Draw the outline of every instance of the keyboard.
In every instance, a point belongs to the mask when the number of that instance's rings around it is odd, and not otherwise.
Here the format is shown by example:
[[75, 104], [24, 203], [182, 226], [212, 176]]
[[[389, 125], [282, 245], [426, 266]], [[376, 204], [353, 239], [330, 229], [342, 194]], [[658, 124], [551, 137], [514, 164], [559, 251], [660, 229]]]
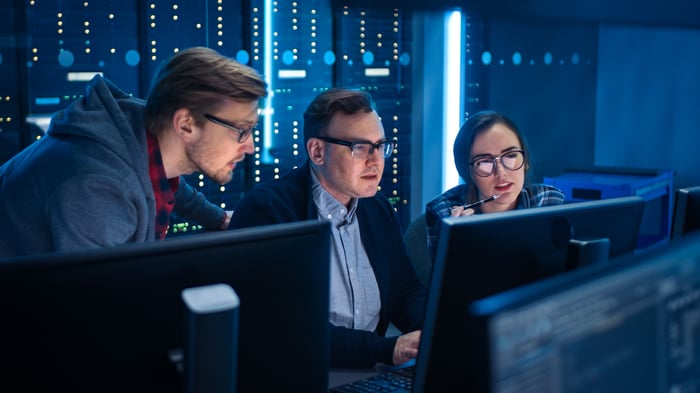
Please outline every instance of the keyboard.
[[331, 393], [362, 393], [381, 392], [404, 393], [411, 393], [412, 387], [413, 377], [415, 370], [415, 365], [403, 368], [384, 372], [376, 375], [335, 387], [330, 390]]

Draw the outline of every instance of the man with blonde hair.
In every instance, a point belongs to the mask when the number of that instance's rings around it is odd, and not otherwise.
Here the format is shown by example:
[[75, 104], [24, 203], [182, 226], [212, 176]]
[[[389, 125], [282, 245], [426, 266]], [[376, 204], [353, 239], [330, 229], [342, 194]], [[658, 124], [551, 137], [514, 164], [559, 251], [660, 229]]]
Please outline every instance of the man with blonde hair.
[[89, 83], [85, 95], [54, 115], [46, 135], [0, 166], [0, 257], [109, 246], [157, 240], [166, 236], [171, 211], [211, 229], [228, 227], [229, 213], [210, 203], [180, 177], [198, 171], [221, 184], [230, 182], [235, 165], [254, 150], [251, 133], [258, 120], [258, 100], [267, 95], [266, 84], [256, 71], [208, 48], [196, 47], [180, 51], [169, 59], [157, 70], [146, 101], [132, 97], [99, 75]]

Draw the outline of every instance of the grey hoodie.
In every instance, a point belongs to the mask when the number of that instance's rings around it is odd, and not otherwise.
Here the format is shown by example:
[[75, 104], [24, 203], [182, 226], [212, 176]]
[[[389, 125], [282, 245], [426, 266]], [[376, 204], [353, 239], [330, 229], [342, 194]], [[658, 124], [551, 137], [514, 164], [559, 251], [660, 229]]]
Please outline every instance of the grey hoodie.
[[[97, 76], [89, 83], [85, 96], [75, 101], [67, 108], [54, 114], [47, 134], [0, 167], [0, 258], [4, 257], [75, 249], [92, 248], [155, 240], [155, 199], [149, 175], [146, 135], [143, 117], [145, 101], [126, 94], [104, 78]], [[224, 211], [206, 200], [203, 195], [182, 180], [176, 196], [175, 212], [208, 228], [217, 228], [224, 220]]]

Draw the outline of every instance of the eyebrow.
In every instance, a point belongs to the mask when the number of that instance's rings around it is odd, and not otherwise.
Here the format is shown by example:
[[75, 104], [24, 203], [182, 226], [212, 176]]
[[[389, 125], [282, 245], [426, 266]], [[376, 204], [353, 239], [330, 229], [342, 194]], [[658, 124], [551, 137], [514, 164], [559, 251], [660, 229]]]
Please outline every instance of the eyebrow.
[[[495, 157], [494, 155], [486, 153], [482, 153], [484, 154], [478, 154], [472, 157], [470, 161], [473, 161], [480, 158], [490, 157], [491, 158]], [[510, 151], [517, 150], [522, 150], [522, 148], [515, 146], [511, 146], [501, 150], [500, 154], [503, 154]]]

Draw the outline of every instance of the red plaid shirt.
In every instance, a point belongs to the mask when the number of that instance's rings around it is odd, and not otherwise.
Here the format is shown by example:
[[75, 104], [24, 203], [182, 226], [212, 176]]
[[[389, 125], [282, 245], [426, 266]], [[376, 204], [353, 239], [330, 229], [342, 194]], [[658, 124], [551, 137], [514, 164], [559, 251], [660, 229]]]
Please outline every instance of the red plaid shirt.
[[174, 206], [174, 196], [179, 186], [180, 176], [170, 179], [166, 177], [161, 154], [157, 138], [149, 133], [147, 133], [147, 139], [149, 163], [149, 175], [155, 195], [156, 207], [155, 227], [156, 233], [156, 239], [162, 239], [166, 236], [169, 224], [169, 218]]

